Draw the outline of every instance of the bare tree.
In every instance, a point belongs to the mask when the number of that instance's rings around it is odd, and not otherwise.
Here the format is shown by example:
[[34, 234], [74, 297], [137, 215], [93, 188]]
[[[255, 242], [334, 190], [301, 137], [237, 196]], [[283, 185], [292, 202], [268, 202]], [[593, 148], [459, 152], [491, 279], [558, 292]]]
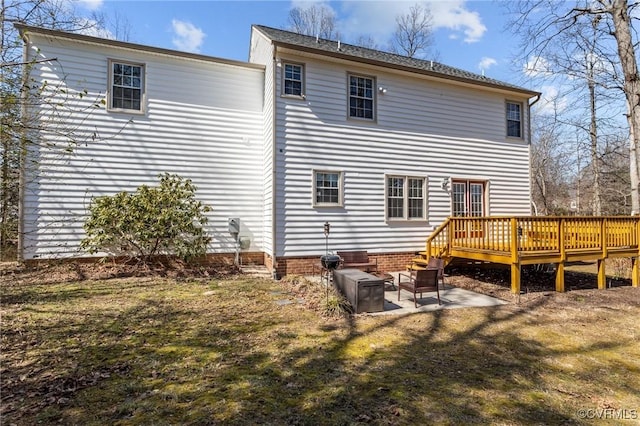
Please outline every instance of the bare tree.
[[357, 46], [358, 46], [370, 49], [380, 50], [380, 48], [371, 35], [361, 35], [356, 38], [356, 39], [353, 44]]
[[336, 39], [340, 37], [340, 33], [337, 31], [336, 16], [332, 9], [325, 5], [321, 4], [314, 4], [306, 8], [296, 7], [290, 10], [288, 19], [289, 23], [288, 29], [293, 32], [300, 34], [319, 37], [325, 39]]
[[[618, 87], [624, 94], [626, 100], [629, 131], [629, 161], [631, 204], [633, 213], [640, 213], [640, 196], [639, 192], [640, 168], [638, 163], [640, 131], [640, 84], [629, 8], [637, 7], [637, 3], [620, 0], [577, 0], [573, 2], [560, 3], [550, 0], [533, 0], [508, 3], [514, 13], [511, 28], [522, 37], [522, 57], [539, 58], [543, 61], [559, 49], [564, 49], [567, 41], [576, 32], [576, 28], [593, 28], [593, 43], [589, 45], [590, 58], [599, 57], [609, 58], [614, 67], [611, 87], [615, 87], [615, 75], [618, 71], [617, 64], [623, 78]], [[592, 81], [588, 89], [596, 89], [598, 84], [605, 88], [602, 82], [595, 79], [596, 75], [593, 68], [589, 76], [589, 61], [586, 61], [586, 79]], [[590, 130], [592, 151], [599, 132], [590, 124]], [[577, 40], [572, 45], [580, 44]], [[594, 93], [593, 100], [598, 95]]]
[[0, 197], [0, 257], [7, 259], [14, 252], [18, 231], [19, 179], [22, 148], [21, 137], [27, 125], [22, 114], [24, 103], [22, 92], [24, 86], [22, 70], [27, 64], [22, 64], [22, 45], [18, 32], [12, 25], [17, 22], [24, 22], [31, 25], [57, 29], [74, 30], [83, 29], [95, 24], [86, 20], [82, 20], [70, 13], [69, 4], [63, 1], [53, 0], [45, 2], [37, 0], [0, 0], [1, 27], [0, 32], [0, 135], [2, 150]]
[[422, 4], [416, 4], [411, 7], [406, 15], [401, 15], [396, 18], [396, 29], [390, 42], [390, 50], [395, 53], [405, 55], [409, 57], [424, 58], [430, 53], [434, 43], [432, 31], [433, 19], [430, 11], [426, 5]]
[[[0, 16], [1, 20], [0, 39], [0, 135], [2, 163], [0, 169], [0, 258], [7, 259], [14, 253], [18, 239], [20, 216], [19, 208], [20, 190], [20, 179], [24, 179], [25, 155], [29, 146], [39, 144], [39, 139], [26, 137], [44, 131], [55, 133], [61, 140], [65, 140], [67, 144], [60, 152], [70, 152], [83, 136], [77, 134], [75, 129], [63, 124], [78, 97], [84, 97], [85, 93], [79, 93], [76, 98], [69, 94], [61, 97], [62, 89], [48, 85], [38, 85], [28, 78], [28, 73], [34, 63], [23, 63], [23, 50], [19, 32], [14, 28], [15, 23], [73, 32], [89, 32], [104, 28], [98, 16], [85, 17], [78, 14], [73, 7], [73, 3], [65, 0], [0, 0]], [[24, 111], [36, 111], [37, 107], [46, 104], [51, 115], [56, 115], [59, 120], [52, 120], [46, 129], [37, 117]], [[85, 113], [90, 114], [92, 109], [100, 105], [100, 100], [96, 99]], [[89, 137], [95, 140], [100, 137]]]
[[535, 126], [533, 130], [533, 143], [531, 147], [531, 164], [532, 198], [536, 213], [540, 215], [563, 214], [567, 212], [572, 198], [571, 190], [573, 186], [564, 171], [571, 167], [571, 154], [567, 145], [564, 140], [566, 136], [562, 133], [563, 126], [556, 115], [537, 115], [533, 122]]

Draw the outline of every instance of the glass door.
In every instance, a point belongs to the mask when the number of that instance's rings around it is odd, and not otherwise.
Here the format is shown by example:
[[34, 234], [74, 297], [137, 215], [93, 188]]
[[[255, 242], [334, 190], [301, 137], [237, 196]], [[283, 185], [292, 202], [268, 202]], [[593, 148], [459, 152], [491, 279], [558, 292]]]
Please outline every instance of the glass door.
[[[451, 194], [452, 200], [452, 216], [457, 217], [479, 217], [484, 216], [485, 192], [485, 183], [480, 181], [460, 180], [452, 180], [452, 190]], [[474, 237], [482, 237], [482, 222], [469, 221], [464, 224], [462, 229], [454, 229], [456, 238], [461, 238], [469, 236]]]

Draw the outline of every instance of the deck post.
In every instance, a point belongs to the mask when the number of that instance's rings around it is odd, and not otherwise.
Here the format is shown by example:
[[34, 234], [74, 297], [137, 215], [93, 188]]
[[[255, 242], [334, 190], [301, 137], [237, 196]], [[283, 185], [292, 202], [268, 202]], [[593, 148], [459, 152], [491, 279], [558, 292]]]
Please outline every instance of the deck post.
[[606, 282], [605, 263], [605, 259], [598, 259], [597, 262], [597, 273], [598, 289], [602, 289], [600, 290], [606, 289]]
[[511, 219], [511, 231], [510, 229], [511, 236], [510, 240], [511, 244], [511, 290], [513, 294], [520, 294], [521, 268], [518, 253], [518, 227], [517, 220], [514, 216]]
[[519, 294], [520, 292], [521, 265], [518, 263], [512, 263], [511, 266], [511, 290], [513, 294]]
[[567, 258], [565, 242], [565, 232], [564, 221], [562, 218], [558, 223], [558, 246], [560, 254], [560, 261], [557, 265], [556, 276], [556, 292], [565, 292], [565, 275], [564, 270], [565, 262]]
[[632, 286], [634, 287], [638, 287], [639, 285], [639, 275], [640, 269], [638, 264], [639, 262], [639, 258], [637, 257], [632, 257], [631, 259], [632, 265], [631, 272]]
[[564, 281], [565, 276], [564, 271], [564, 262], [561, 262], [556, 264], [556, 277], [555, 281], [556, 291], [559, 292], [565, 292], [565, 279]]

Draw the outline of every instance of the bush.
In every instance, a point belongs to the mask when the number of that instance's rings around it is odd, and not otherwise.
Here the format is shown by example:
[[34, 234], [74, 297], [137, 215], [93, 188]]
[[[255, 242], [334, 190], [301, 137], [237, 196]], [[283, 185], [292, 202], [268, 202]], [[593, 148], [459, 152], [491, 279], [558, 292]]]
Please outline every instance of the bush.
[[211, 209], [195, 199], [196, 188], [189, 179], [184, 179], [176, 175], [165, 173], [160, 176], [160, 187], [139, 186], [135, 193], [121, 192], [112, 196], [103, 196], [92, 199], [89, 208], [89, 216], [84, 225], [86, 236], [80, 246], [91, 254], [101, 251], [113, 255], [122, 255], [132, 257], [146, 263], [151, 256], [166, 254], [176, 255], [186, 261], [205, 255], [209, 239], [204, 228], [208, 221], [205, 215]]

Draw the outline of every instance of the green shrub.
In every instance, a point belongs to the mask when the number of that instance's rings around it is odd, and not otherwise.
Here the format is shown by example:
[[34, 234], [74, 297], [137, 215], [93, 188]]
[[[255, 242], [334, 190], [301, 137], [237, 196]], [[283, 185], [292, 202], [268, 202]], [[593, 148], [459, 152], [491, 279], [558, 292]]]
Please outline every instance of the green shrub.
[[121, 192], [112, 196], [103, 196], [92, 199], [89, 208], [89, 216], [84, 225], [86, 236], [80, 246], [90, 253], [103, 252], [113, 255], [125, 255], [145, 262], [152, 256], [166, 254], [175, 255], [187, 261], [203, 255], [210, 240], [204, 228], [208, 221], [205, 215], [211, 209], [195, 199], [196, 188], [189, 179], [184, 179], [177, 175], [165, 173], [160, 176], [160, 187], [139, 186], [135, 193]]

